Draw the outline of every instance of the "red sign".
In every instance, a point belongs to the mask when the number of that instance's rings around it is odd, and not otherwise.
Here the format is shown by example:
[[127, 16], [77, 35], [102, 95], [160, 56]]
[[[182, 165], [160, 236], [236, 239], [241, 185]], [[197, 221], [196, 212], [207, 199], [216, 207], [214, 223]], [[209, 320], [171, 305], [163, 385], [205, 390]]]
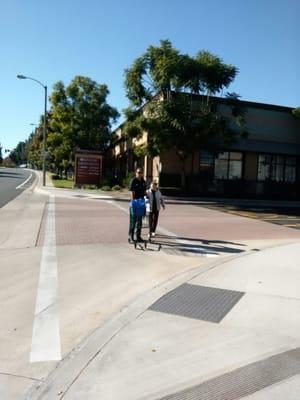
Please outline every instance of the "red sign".
[[77, 151], [75, 154], [75, 185], [90, 184], [99, 185], [102, 180], [102, 156], [100, 152], [84, 151]]

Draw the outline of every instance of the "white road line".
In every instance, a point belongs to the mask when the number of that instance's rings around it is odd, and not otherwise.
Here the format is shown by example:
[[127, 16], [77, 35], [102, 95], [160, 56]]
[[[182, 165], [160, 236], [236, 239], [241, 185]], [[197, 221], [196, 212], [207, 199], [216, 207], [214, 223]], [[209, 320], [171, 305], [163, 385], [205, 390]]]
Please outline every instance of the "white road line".
[[184, 246], [184, 245], [188, 245], [187, 250], [188, 251], [193, 251], [198, 254], [209, 258], [218, 257], [218, 254], [209, 253], [207, 250], [202, 249], [195, 245], [194, 241], [179, 239], [177, 235], [172, 232], [167, 230], [167, 229], [160, 227], [158, 227], [157, 231], [164, 235], [174, 237], [175, 242]]
[[31, 179], [32, 175], [32, 172], [29, 177], [22, 183], [15, 188], [18, 189], [22, 187], [24, 185]]
[[30, 362], [52, 361], [61, 360], [61, 351], [59, 327], [58, 298], [57, 260], [56, 255], [55, 213], [55, 197], [50, 195], [45, 231], [44, 245], [42, 251], [42, 255], [36, 303], [35, 315], [33, 327], [32, 343], [31, 347]]
[[[178, 235], [177, 235], [170, 231], [162, 227], [158, 227], [157, 230], [160, 233], [164, 235], [173, 237], [175, 242], [184, 246], [184, 245], [188, 245], [190, 246], [186, 249], [192, 251], [202, 256], [210, 258], [214, 257], [218, 257], [218, 254], [214, 254], [207, 251], [203, 249], [199, 249], [199, 247], [195, 245], [196, 244], [192, 241], [187, 240], [179, 239]], [[128, 215], [129, 211], [129, 207], [127, 208], [121, 206], [114, 201], [105, 201], [108, 203], [113, 205], [117, 208], [127, 213]]]
[[119, 205], [116, 201], [108, 200], [106, 202], [113, 205], [117, 208], [118, 208], [123, 211], [127, 213], [129, 213], [129, 206], [126, 208]]

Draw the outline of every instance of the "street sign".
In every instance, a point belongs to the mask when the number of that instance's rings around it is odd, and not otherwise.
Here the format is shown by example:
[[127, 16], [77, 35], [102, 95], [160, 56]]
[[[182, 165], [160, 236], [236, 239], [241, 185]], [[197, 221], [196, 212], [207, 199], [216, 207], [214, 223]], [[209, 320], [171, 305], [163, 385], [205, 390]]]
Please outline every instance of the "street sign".
[[100, 152], [84, 150], [80, 150], [75, 152], [75, 186], [80, 186], [84, 184], [90, 184], [99, 185], [102, 181], [102, 160], [103, 156]]

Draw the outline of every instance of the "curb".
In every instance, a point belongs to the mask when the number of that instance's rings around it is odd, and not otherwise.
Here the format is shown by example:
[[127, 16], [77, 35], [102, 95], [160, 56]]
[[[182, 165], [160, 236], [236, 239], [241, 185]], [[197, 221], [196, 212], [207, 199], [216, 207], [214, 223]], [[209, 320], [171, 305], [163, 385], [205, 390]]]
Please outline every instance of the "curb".
[[[232, 256], [225, 259], [207, 263], [204, 265], [194, 267], [187, 271], [180, 273], [157, 285], [140, 295], [129, 304], [124, 306], [119, 312], [111, 316], [102, 326], [97, 328], [85, 339], [70, 352], [65, 357], [47, 377], [44, 382], [32, 386], [25, 395], [25, 400], [51, 400], [55, 398], [62, 400], [65, 396], [71, 387], [94, 359], [109, 345], [112, 340], [128, 326], [139, 317], [156, 301], [164, 295], [182, 284], [191, 280], [204, 273], [228, 263], [238, 258], [250, 256], [258, 251], [251, 250], [242, 254]], [[296, 242], [267, 247], [265, 250], [277, 247], [285, 247]]]

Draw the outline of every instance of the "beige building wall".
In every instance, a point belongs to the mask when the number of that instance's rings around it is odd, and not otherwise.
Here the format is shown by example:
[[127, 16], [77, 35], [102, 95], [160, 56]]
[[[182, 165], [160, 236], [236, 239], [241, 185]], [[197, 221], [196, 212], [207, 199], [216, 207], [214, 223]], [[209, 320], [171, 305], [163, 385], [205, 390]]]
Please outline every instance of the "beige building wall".
[[[293, 144], [295, 143], [300, 144], [300, 121], [295, 118], [291, 113], [284, 109], [280, 110], [280, 106], [278, 109], [268, 109], [257, 107], [254, 103], [253, 107], [247, 106], [246, 123], [246, 127], [249, 134], [248, 139], [274, 142], [289, 143]], [[225, 105], [221, 105], [221, 110], [224, 115], [230, 116], [231, 112], [229, 107]]]
[[[165, 174], [180, 174], [182, 170], [182, 166], [180, 161], [174, 149], [171, 149], [171, 150], [163, 152], [161, 155], [160, 159], [162, 164], [162, 173]], [[192, 163], [193, 157], [191, 156], [190, 155], [186, 161], [186, 166], [185, 164], [187, 174], [190, 174], [192, 170]], [[199, 171], [199, 157], [197, 158], [197, 153], [195, 153], [194, 158], [194, 173], [198, 173]], [[198, 164], [197, 166], [197, 161], [198, 159]]]
[[152, 159], [152, 179], [155, 180], [159, 181], [160, 170], [160, 166], [161, 160], [159, 156], [157, 156]]
[[140, 146], [147, 143], [148, 137], [148, 133], [146, 132], [144, 132], [141, 136], [140, 138], [135, 138], [132, 140], [133, 146], [133, 147]]

